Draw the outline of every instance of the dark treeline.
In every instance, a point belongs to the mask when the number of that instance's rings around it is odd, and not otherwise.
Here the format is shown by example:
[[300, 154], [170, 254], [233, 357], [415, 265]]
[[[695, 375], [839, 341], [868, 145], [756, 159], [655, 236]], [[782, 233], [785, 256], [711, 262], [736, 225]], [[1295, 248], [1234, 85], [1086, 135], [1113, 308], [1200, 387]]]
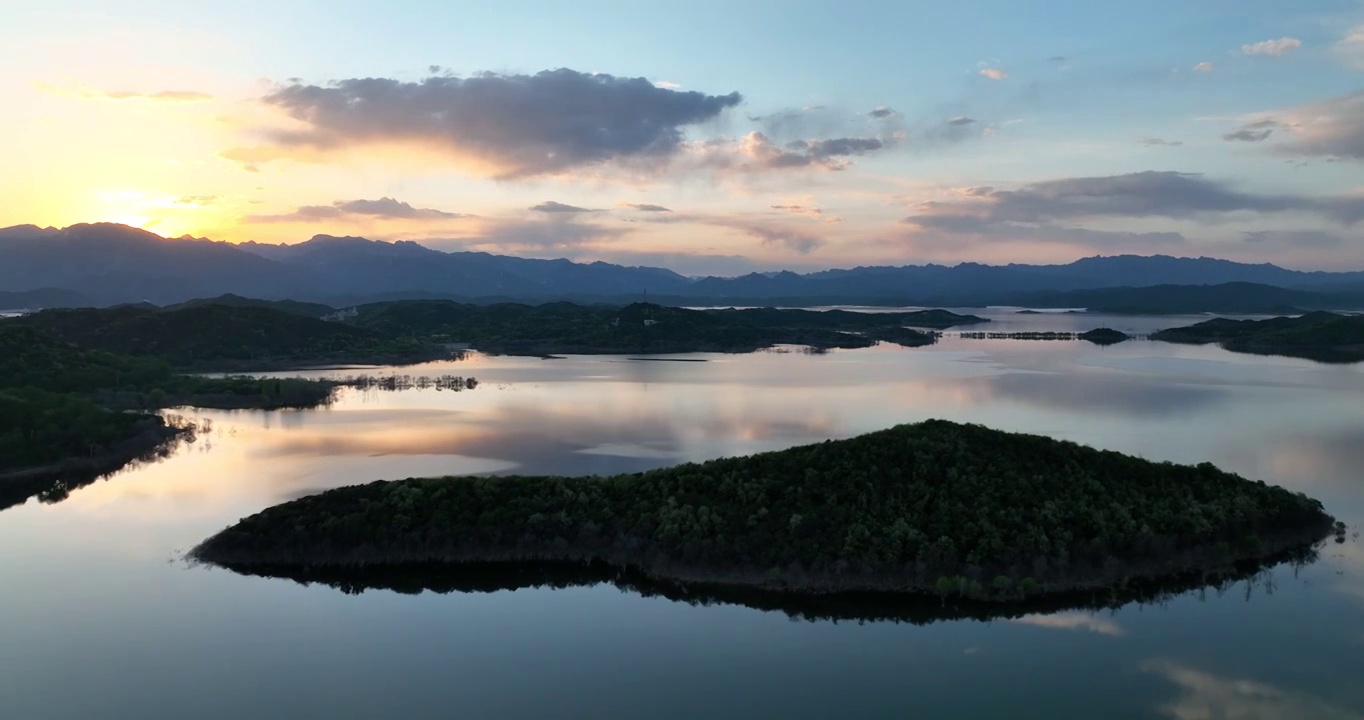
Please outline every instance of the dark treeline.
[[261, 370], [328, 364], [401, 364], [451, 357], [453, 344], [466, 344], [489, 353], [535, 355], [572, 353], [625, 354], [704, 352], [748, 352], [776, 345], [804, 345], [826, 349], [868, 347], [882, 341], [914, 347], [936, 342], [936, 329], [987, 322], [982, 318], [939, 310], [886, 313], [759, 308], [693, 310], [640, 302], [623, 307], [560, 302], [537, 305], [510, 303], [478, 305], [442, 300], [408, 300], [370, 304], [322, 315], [326, 306], [286, 301], [265, 301], [227, 296], [162, 308], [142, 304], [99, 309], [48, 310], [5, 321], [84, 347], [117, 353], [160, 357], [178, 368], [199, 371]]
[[[34, 497], [44, 503], [55, 503], [63, 501], [75, 490], [88, 486], [119, 471], [169, 457], [179, 445], [194, 442], [199, 426], [176, 416], [169, 421], [158, 424], [153, 432], [139, 434], [121, 441], [93, 456], [78, 453], [66, 456], [48, 464], [31, 466], [19, 471], [0, 472], [0, 510], [22, 505]], [[153, 420], [162, 420], [157, 416], [149, 416]]]
[[707, 352], [748, 352], [776, 345], [804, 345], [826, 349], [868, 347], [882, 340], [912, 346], [931, 344], [937, 337], [929, 330], [986, 322], [982, 318], [936, 310], [895, 313], [863, 313], [843, 311], [780, 310], [771, 308], [694, 310], [639, 302], [623, 307], [577, 305], [565, 302], [531, 305], [508, 303], [480, 306], [441, 300], [390, 302], [362, 306], [343, 321], [365, 328], [415, 340], [468, 343], [480, 350], [492, 353], [534, 355], [579, 353], [590, 354], [629, 354]]
[[1192, 467], [1158, 463], [1039, 437], [933, 420], [845, 440], [622, 476], [585, 478], [513, 477], [414, 479], [337, 489], [270, 508], [208, 539], [192, 553], [197, 559], [227, 566], [366, 567], [433, 562], [602, 562], [657, 578], [811, 592], [880, 590], [1008, 602], [1048, 594], [1118, 588], [1143, 578], [1214, 572], [1315, 542], [1330, 531], [1331, 519], [1316, 500], [1220, 471], [1208, 464]]
[[27, 328], [85, 348], [127, 355], [156, 357], [180, 369], [199, 371], [230, 370], [260, 371], [274, 368], [339, 363], [392, 364], [446, 358], [450, 353], [429, 343], [394, 337], [372, 330], [297, 314], [292, 303], [273, 303], [230, 305], [197, 302], [166, 309], [143, 305], [94, 309], [48, 310], [2, 321], [6, 324]]
[[1335, 314], [1327, 312], [1313, 312], [1297, 317], [1280, 317], [1262, 320], [1239, 320], [1216, 318], [1189, 326], [1162, 330], [1152, 335], [1152, 339], [1176, 343], [1199, 344], [1217, 343], [1226, 349], [1236, 352], [1297, 357], [1325, 362], [1350, 363], [1364, 361], [1364, 316]]
[[166, 358], [152, 355], [127, 355], [80, 347], [12, 321], [0, 321], [0, 480], [20, 472], [66, 473], [76, 468], [117, 466], [186, 430], [169, 426], [151, 411], [180, 406], [227, 409], [311, 408], [328, 403], [339, 386], [381, 389], [434, 388], [456, 390], [473, 389], [478, 381], [459, 377], [365, 376], [334, 380], [237, 376], [211, 377], [177, 372]]

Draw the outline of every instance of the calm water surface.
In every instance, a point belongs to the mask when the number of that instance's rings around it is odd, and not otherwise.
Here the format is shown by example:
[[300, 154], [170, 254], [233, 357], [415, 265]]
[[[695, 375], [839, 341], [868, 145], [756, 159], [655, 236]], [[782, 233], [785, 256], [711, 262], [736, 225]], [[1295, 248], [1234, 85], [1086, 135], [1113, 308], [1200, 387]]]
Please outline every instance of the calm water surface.
[[[977, 422], [1178, 462], [1204, 462], [1308, 492], [1354, 528], [1364, 522], [1364, 366], [1333, 366], [1144, 341], [1103, 348], [1085, 343], [947, 339], [932, 348], [704, 356], [705, 363], [640, 362], [618, 357], [473, 358], [396, 372], [474, 375], [483, 383], [473, 392], [346, 393], [329, 409], [300, 412], [183, 412], [212, 426], [173, 457], [81, 488], [60, 503], [31, 502], [0, 512], [0, 718], [749, 717], [1364, 718], [1364, 544], [1327, 545], [1320, 561], [1297, 572], [1281, 566], [1271, 581], [1098, 613], [1077, 611], [990, 622], [959, 620], [926, 624], [806, 620], [729, 604], [695, 605], [623, 591], [612, 585], [474, 593], [344, 592], [186, 565], [178, 555], [215, 531], [266, 506], [326, 488], [384, 478], [461, 473], [610, 473], [785, 447], [930, 418]], [[1172, 324], [1170, 319], [1000, 315], [990, 330], [1082, 330], [1102, 324], [1139, 334]]]

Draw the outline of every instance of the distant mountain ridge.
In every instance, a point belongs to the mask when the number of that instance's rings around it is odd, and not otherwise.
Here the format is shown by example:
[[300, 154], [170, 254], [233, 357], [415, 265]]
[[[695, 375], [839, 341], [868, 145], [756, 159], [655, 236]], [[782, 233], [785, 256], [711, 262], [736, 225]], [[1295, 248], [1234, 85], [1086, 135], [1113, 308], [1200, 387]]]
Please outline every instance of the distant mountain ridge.
[[0, 292], [21, 293], [44, 290], [57, 305], [86, 299], [95, 306], [142, 301], [165, 305], [211, 296], [231, 294], [271, 300], [288, 299], [342, 306], [383, 299], [436, 298], [541, 301], [561, 299], [612, 302], [636, 300], [647, 293], [650, 299], [677, 304], [844, 304], [853, 303], [958, 306], [1014, 304], [1049, 293], [1165, 285], [1210, 285], [1244, 283], [1303, 291], [1356, 292], [1364, 288], [1364, 272], [1303, 272], [1266, 264], [1243, 264], [1219, 259], [1134, 256], [1091, 257], [1062, 265], [926, 265], [859, 267], [800, 274], [789, 271], [693, 279], [663, 268], [522, 258], [477, 252], [441, 252], [410, 241], [389, 242], [321, 234], [297, 244], [227, 243], [189, 237], [167, 239], [145, 230], [98, 222], [60, 229], [23, 225], [0, 229]]

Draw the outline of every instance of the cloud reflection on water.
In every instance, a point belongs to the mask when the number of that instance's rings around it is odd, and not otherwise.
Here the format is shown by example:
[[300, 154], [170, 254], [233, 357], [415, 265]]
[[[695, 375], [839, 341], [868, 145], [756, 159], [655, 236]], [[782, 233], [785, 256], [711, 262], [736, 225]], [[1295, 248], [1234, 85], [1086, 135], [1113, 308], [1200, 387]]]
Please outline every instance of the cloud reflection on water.
[[1126, 635], [1126, 630], [1115, 621], [1092, 613], [1067, 612], [1050, 615], [1029, 615], [1013, 619], [1012, 622], [1038, 627], [1067, 630], [1081, 630], [1112, 637], [1121, 637]]
[[1143, 662], [1142, 670], [1160, 676], [1179, 687], [1181, 693], [1175, 700], [1157, 707], [1162, 714], [1180, 720], [1210, 720], [1217, 718], [1228, 720], [1360, 720], [1364, 715], [1330, 703], [1310, 694], [1282, 689], [1273, 685], [1249, 680], [1228, 678], [1192, 668], [1172, 660], [1159, 659]]

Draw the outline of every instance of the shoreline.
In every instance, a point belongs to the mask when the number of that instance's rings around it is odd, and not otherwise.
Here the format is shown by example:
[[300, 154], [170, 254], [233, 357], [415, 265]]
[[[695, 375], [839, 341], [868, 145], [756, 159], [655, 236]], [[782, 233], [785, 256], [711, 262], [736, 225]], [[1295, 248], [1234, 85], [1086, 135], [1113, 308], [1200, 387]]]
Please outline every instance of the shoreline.
[[76, 473], [83, 475], [103, 476], [120, 470], [131, 464], [167, 449], [185, 436], [194, 434], [194, 427], [173, 427], [169, 425], [141, 432], [92, 457], [67, 458], [44, 465], [35, 465], [0, 472], [0, 486], [28, 481], [53, 480]]

